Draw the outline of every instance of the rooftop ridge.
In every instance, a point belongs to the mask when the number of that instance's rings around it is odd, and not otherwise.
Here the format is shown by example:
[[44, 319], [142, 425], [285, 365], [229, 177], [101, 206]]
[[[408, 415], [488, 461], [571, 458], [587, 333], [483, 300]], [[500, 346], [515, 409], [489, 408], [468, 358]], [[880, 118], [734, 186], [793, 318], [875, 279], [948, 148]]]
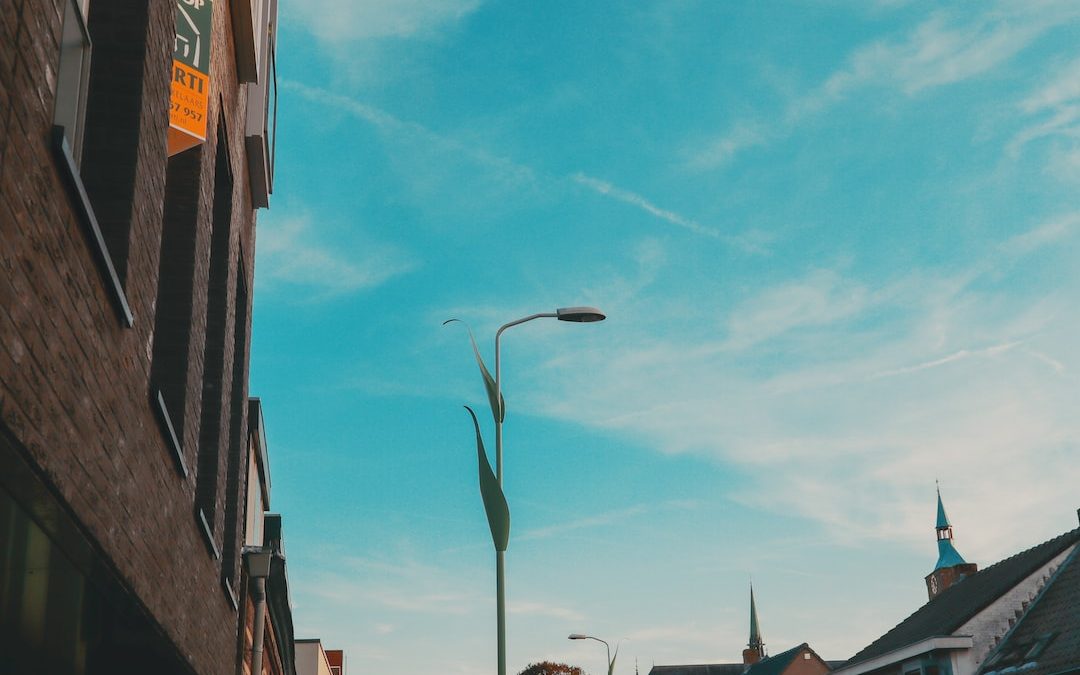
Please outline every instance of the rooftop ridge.
[[[988, 606], [1009, 588], [1028, 576], [1067, 547], [1080, 541], [1080, 526], [1005, 558], [973, 574], [962, 582], [950, 587], [918, 608], [845, 662], [844, 666], [854, 665], [930, 636], [950, 634], [979, 612]], [[996, 579], [1009, 567], [1009, 563], [1016, 563], [1025, 557], [1034, 555], [1040, 548], [1044, 552], [1023, 568], [1001, 579]], [[929, 626], [899, 640], [901, 629], [907, 624], [914, 623], [918, 619], [928, 619]], [[983, 591], [982, 596], [965, 607], [949, 607], [976, 591]], [[997, 587], [986, 589], [979, 588], [988, 580], [997, 581]], [[938, 608], [943, 615], [938, 622], [930, 621]]]

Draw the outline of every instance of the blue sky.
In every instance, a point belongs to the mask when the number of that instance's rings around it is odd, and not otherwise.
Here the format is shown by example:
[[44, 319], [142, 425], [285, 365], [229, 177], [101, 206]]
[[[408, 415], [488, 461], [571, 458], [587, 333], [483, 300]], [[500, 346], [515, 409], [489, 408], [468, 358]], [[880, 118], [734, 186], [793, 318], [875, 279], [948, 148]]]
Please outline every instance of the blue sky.
[[523, 315], [581, 303], [604, 308], [610, 319], [590, 326], [538, 321], [512, 329], [504, 339], [506, 489], [514, 522], [508, 559], [510, 671], [550, 658], [604, 672], [602, 646], [565, 640], [571, 631], [624, 640], [617, 673], [655, 664], [737, 661], [748, 634], [747, 585], [752, 574], [766, 643], [774, 653], [806, 641], [827, 659], [846, 659], [926, 600], [922, 578], [934, 563], [934, 481], [939, 478], [962, 555], [983, 566], [1075, 526], [1080, 480], [1080, 387], [1075, 337], [1080, 330], [1080, 5], [1066, 1], [924, 3], [893, 0], [546, 2], [455, 0], [284, 0], [280, 9], [278, 155], [273, 207], [259, 216], [251, 392], [264, 400], [273, 475], [272, 509], [284, 513], [297, 635], [347, 649], [354, 672], [486, 674], [494, 670], [494, 557], [479, 495], [471, 424], [462, 406], [487, 404], [464, 329], [441, 321], [461, 317], [474, 329], [490, 366], [494, 329]]

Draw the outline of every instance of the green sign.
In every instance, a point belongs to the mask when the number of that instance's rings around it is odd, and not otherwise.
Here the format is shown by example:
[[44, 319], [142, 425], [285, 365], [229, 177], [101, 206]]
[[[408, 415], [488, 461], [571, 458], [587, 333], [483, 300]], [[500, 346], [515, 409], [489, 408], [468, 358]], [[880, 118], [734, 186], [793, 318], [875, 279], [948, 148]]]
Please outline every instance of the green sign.
[[177, 0], [176, 25], [176, 36], [174, 48], [174, 59], [204, 74], [209, 74], [210, 37], [212, 26], [213, 4], [212, 0]]

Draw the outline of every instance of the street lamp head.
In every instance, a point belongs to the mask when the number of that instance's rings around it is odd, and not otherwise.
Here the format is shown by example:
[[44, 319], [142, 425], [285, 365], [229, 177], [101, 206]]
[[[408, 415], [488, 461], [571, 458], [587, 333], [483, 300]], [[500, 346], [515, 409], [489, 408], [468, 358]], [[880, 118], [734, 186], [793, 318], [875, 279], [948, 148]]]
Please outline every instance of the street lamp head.
[[569, 634], [568, 639], [575, 640], [588, 639], [588, 636], [582, 634], [578, 634], [577, 633], [573, 634]]
[[606, 318], [605, 314], [598, 309], [593, 307], [576, 307], [560, 308], [556, 310], [557, 319], [561, 321], [578, 322], [596, 322], [604, 320]]

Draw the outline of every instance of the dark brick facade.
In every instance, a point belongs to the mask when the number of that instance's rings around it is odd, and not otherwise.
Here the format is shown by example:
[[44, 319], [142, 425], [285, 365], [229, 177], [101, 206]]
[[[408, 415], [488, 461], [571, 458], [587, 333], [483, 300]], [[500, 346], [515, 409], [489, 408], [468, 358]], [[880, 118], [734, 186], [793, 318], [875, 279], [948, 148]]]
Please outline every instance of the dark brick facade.
[[[214, 2], [210, 108], [206, 143], [169, 159], [166, 138], [176, 3], [169, 0], [91, 0], [89, 28], [95, 49], [80, 176], [117, 282], [112, 281], [53, 139], [53, 112], [65, 0], [0, 0], [0, 426], [49, 492], [54, 495], [133, 600], [194, 673], [235, 673], [238, 616], [235, 596], [242, 529], [225, 518], [243, 518], [237, 500], [247, 468], [247, 372], [255, 227], [244, 146], [245, 90], [237, 80], [228, 2]], [[183, 461], [178, 456], [156, 402], [157, 391], [163, 391]]]

